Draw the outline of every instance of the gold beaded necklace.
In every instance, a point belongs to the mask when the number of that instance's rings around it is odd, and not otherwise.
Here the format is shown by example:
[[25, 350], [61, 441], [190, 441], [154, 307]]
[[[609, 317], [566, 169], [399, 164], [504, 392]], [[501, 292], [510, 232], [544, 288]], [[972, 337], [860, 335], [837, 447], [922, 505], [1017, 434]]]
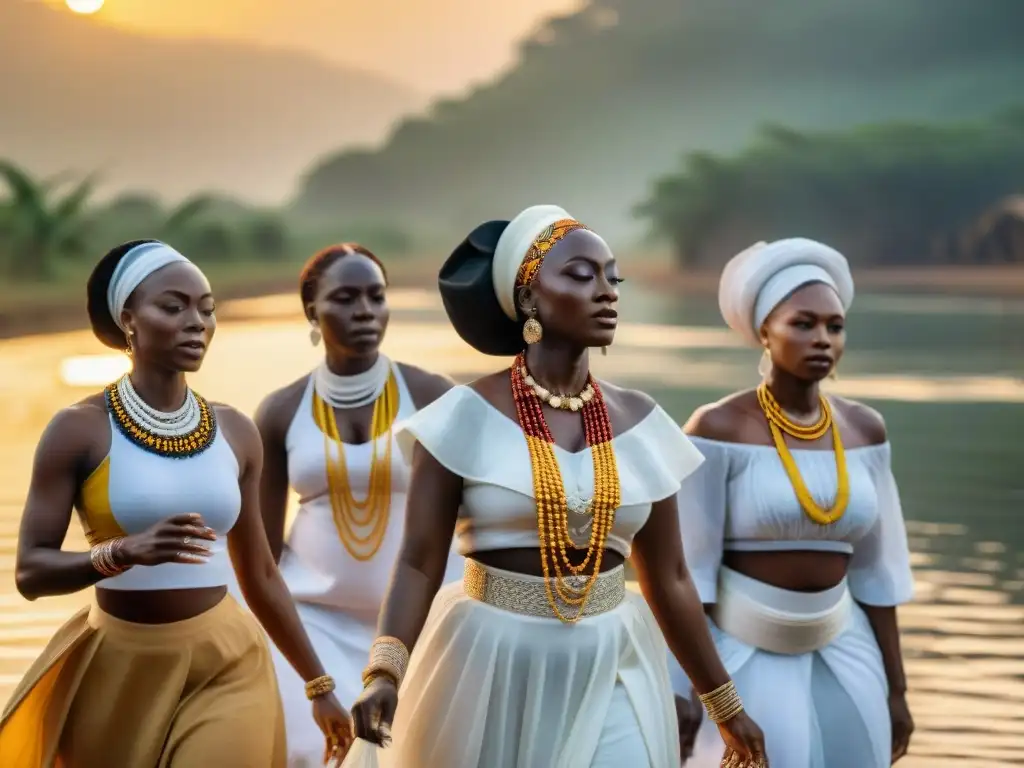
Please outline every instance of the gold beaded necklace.
[[[324, 435], [324, 447], [329, 495], [334, 521], [343, 545], [353, 558], [360, 561], [370, 561], [379, 550], [386, 533], [390, 516], [392, 443], [391, 432], [399, 407], [399, 395], [396, 377], [392, 372], [383, 391], [374, 403], [371, 424], [372, 453], [367, 496], [357, 501], [351, 490], [345, 457], [345, 445], [341, 440], [333, 408], [313, 390], [314, 419]], [[381, 435], [385, 444], [382, 458], [378, 454]]]
[[[849, 501], [849, 479], [843, 446], [838, 425], [834, 424], [830, 405], [824, 396], [819, 395], [821, 412], [820, 418], [813, 425], [801, 425], [789, 419], [763, 381], [756, 390], [759, 404], [766, 416], [776, 449], [799, 502], [805, 513], [812, 521], [820, 525], [828, 525], [841, 519], [845, 512]], [[831, 428], [832, 432], [838, 482], [836, 497], [832, 509], [822, 509], [813, 498], [806, 486], [794, 459], [785, 442], [783, 432], [801, 440], [814, 440], [823, 436]]]
[[[513, 394], [518, 418], [526, 440], [531, 462], [542, 568], [549, 603], [555, 616], [564, 623], [573, 624], [583, 617], [587, 602], [599, 575], [607, 538], [614, 525], [615, 513], [621, 502], [621, 491], [612, 442], [613, 436], [607, 409], [597, 382], [590, 378], [588, 383], [594, 395], [581, 407], [587, 444], [591, 447], [595, 482], [593, 499], [588, 509], [592, 522], [586, 556], [580, 565], [573, 564], [568, 549], [580, 549], [572, 539], [569, 520], [569, 505], [554, 448], [554, 439], [547, 425], [539, 396], [527, 382], [524, 356], [520, 354], [510, 371]], [[563, 612], [559, 601], [574, 610], [571, 616]]]

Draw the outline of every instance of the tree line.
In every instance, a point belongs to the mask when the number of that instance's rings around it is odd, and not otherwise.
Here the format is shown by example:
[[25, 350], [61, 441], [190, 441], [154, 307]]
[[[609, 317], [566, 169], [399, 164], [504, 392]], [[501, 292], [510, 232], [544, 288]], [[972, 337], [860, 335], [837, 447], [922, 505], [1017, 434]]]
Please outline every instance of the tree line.
[[746, 150], [733, 155], [693, 152], [683, 156], [679, 169], [656, 180], [647, 199], [635, 211], [650, 223], [654, 234], [671, 242], [679, 263], [686, 267], [714, 267], [750, 243], [798, 234], [833, 244], [861, 265], [906, 265], [977, 262], [1024, 258], [1010, 248], [990, 248], [986, 242], [995, 226], [1003, 227], [1019, 208], [1004, 201], [1024, 193], [1024, 107], [982, 121], [944, 125], [897, 123], [868, 126], [842, 132], [802, 132], [779, 126], [765, 126]]

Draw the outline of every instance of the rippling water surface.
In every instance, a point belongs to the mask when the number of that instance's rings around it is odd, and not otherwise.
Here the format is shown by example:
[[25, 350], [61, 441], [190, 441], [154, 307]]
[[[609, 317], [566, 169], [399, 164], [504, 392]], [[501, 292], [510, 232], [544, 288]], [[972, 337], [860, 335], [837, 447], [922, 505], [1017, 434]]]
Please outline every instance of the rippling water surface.
[[[914, 553], [917, 599], [900, 612], [912, 707], [918, 726], [906, 768], [1024, 766], [1024, 463], [1021, 438], [1024, 433], [1024, 305], [1015, 302], [867, 296], [860, 298], [850, 324], [850, 347], [833, 390], [870, 401], [886, 415]], [[15, 592], [12, 575], [18, 526], [35, 442], [53, 412], [97, 389], [125, 369], [125, 359], [107, 355], [87, 331], [0, 341], [0, 527], [0, 698], [2, 702], [56, 627], [89, 599], [87, 594], [28, 602]], [[616, 346], [593, 362], [599, 375], [648, 390], [681, 422], [697, 405], [754, 382], [757, 355], [736, 346], [709, 302], [681, 303], [664, 295], [625, 295]], [[204, 369], [191, 382], [202, 394], [252, 412], [265, 393], [292, 380], [317, 363], [295, 297], [283, 296], [226, 303], [220, 313], [220, 328]], [[404, 291], [392, 293], [392, 324], [385, 346], [390, 356], [464, 379], [495, 369], [496, 361], [470, 351], [450, 330], [434, 296], [426, 292]], [[84, 540], [75, 522], [64, 546], [83, 550]]]

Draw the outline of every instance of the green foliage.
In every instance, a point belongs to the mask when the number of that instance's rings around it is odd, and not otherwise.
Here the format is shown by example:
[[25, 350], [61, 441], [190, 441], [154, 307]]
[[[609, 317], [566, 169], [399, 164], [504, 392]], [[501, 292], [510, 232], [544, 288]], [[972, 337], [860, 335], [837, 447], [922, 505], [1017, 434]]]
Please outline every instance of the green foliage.
[[45, 279], [52, 275], [59, 260], [84, 253], [89, 222], [87, 207], [94, 185], [94, 178], [88, 177], [71, 184], [69, 179], [60, 177], [38, 181], [16, 165], [6, 161], [0, 161], [0, 178], [6, 186], [8, 194], [6, 199], [0, 201], [0, 236], [7, 247], [7, 258], [3, 268], [14, 278], [31, 279]]
[[786, 124], [797, 130], [837, 130], [864, 123], [974, 119], [1018, 100], [1024, 73], [1018, 31], [1024, 27], [1024, 3], [1007, 0], [816, 0], [591, 0], [581, 11], [551, 20], [520, 47], [519, 62], [495, 82], [482, 85], [459, 99], [448, 99], [399, 125], [381, 148], [350, 150], [323, 159], [304, 179], [296, 204], [301, 212], [328, 215], [340, 211], [353, 220], [384, 217], [420, 228], [443, 230], [448, 240], [484, 219], [513, 215], [521, 206], [555, 201], [614, 237], [616, 230], [633, 231], [627, 211], [644, 193], [650, 179], [673, 165], [680, 151], [736, 152], [746, 145], [765, 121]]
[[751, 146], [733, 157], [693, 152], [684, 158], [680, 171], [657, 180], [647, 201], [636, 212], [650, 222], [656, 233], [673, 243], [680, 262], [687, 266], [714, 266], [754, 241], [801, 235], [827, 241], [850, 255], [859, 264], [916, 264], [958, 260], [962, 255], [954, 243], [987, 210], [1011, 194], [1024, 191], [1024, 120], [1010, 111], [986, 122], [941, 126], [902, 123], [873, 126], [837, 133], [803, 133], [775, 126], [765, 127]]

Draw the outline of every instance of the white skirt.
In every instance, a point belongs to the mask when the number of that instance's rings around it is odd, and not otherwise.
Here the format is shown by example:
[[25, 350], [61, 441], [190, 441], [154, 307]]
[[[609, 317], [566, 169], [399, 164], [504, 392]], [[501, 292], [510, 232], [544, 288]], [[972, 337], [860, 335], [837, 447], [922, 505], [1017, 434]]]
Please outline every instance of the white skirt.
[[[643, 597], [627, 592], [611, 609], [567, 626], [554, 617], [527, 615], [490, 604], [510, 597], [509, 590], [486, 602], [467, 595], [467, 586], [457, 582], [442, 589], [436, 598], [402, 684], [390, 748], [381, 750], [359, 741], [344, 762], [345, 768], [592, 768], [628, 764], [634, 768], [674, 768], [680, 763], [677, 719], [668, 677], [666, 644]], [[485, 568], [467, 560], [467, 585], [474, 592], [469, 573], [474, 567], [507, 584], [515, 581], [511, 605], [544, 599], [544, 579]], [[601, 575], [601, 581], [623, 580], [621, 567]]]
[[[891, 764], [891, 727], [887, 705], [888, 689], [880, 650], [865, 614], [849, 597], [846, 583], [821, 593], [801, 593], [780, 589], [749, 578], [723, 567], [720, 583], [761, 605], [764, 610], [741, 625], [747, 643], [708, 621], [717, 649], [743, 700], [745, 709], [764, 731], [770, 764], [782, 768], [888, 768]], [[759, 622], [767, 644], [775, 647], [798, 627], [806, 637], [807, 619], [825, 625], [838, 614], [843, 617], [842, 626], [824, 629], [835, 637], [818, 649], [799, 653], [777, 653], [760, 649], [751, 633]], [[705, 718], [691, 758], [686, 763], [686, 768], [718, 768], [725, 748], [717, 728]], [[685, 692], [691, 687], [680, 669], [673, 668], [675, 690]], [[721, 604], [729, 599], [729, 590], [719, 590]], [[731, 621], [737, 621], [737, 611], [732, 612]]]

